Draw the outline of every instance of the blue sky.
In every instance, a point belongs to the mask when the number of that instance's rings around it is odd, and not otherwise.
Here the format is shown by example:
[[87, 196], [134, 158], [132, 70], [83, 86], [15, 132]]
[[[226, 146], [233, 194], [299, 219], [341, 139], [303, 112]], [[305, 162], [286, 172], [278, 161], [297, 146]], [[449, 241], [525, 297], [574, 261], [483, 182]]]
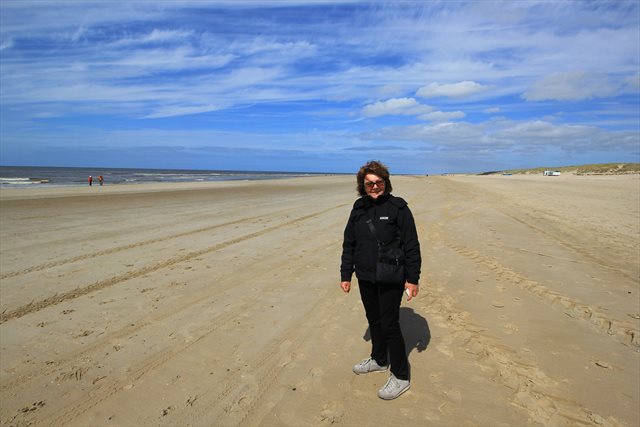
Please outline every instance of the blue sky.
[[1, 0], [0, 7], [0, 165], [88, 166], [337, 172], [353, 172], [368, 159], [382, 159], [394, 173], [473, 172], [511, 168], [609, 162], [640, 162], [640, 3], [636, 1], [371, 1], [50, 1]]

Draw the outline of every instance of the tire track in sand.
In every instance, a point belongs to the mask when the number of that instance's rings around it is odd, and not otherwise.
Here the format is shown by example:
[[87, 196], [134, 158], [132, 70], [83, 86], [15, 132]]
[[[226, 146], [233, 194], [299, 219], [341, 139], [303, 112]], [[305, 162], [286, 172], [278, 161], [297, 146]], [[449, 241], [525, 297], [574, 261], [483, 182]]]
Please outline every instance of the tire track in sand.
[[96, 389], [94, 389], [83, 398], [61, 408], [58, 412], [39, 423], [43, 425], [63, 425], [68, 424], [74, 419], [85, 413], [107, 399], [121, 391], [129, 388], [148, 373], [161, 366], [182, 353], [188, 350], [219, 329], [230, 323], [242, 318], [242, 309], [234, 315], [224, 313], [214, 318], [210, 325], [216, 325], [188, 343], [178, 344], [164, 349], [145, 359], [131, 367], [127, 376], [123, 378], [116, 378], [105, 382]]
[[[453, 330], [449, 341], [456, 340], [461, 343], [460, 347], [474, 358], [479, 365], [495, 375], [493, 380], [502, 384], [513, 391], [512, 403], [526, 411], [533, 421], [545, 425], [592, 425], [617, 427], [623, 425], [617, 419], [610, 417], [606, 419], [576, 402], [562, 396], [564, 393], [559, 384], [547, 375], [536, 363], [524, 360], [518, 351], [505, 344], [498, 339], [483, 333], [486, 329], [473, 319], [471, 314], [458, 306], [456, 300], [445, 291], [446, 286], [430, 280], [423, 297], [417, 301], [422, 302], [422, 310], [430, 314], [440, 326]], [[473, 210], [452, 213], [453, 204], [452, 196], [455, 192], [451, 181], [439, 181], [443, 188], [442, 220], [437, 223], [430, 223], [428, 228], [418, 223], [418, 229], [421, 235], [426, 235], [431, 250], [440, 246], [448, 247], [460, 256], [466, 256], [460, 251], [456, 251], [454, 246], [447, 238], [442, 229], [444, 225], [454, 219]]]
[[[559, 244], [586, 258], [600, 267], [610, 271], [614, 272], [634, 281], [638, 279], [633, 274], [610, 265], [594, 254], [585, 249], [584, 247], [573, 244], [569, 242], [557, 235], [550, 232], [544, 228], [536, 225], [529, 221], [524, 220], [522, 217], [514, 215], [504, 210], [500, 209], [499, 211], [506, 216], [517, 222], [530, 228], [536, 232], [546, 236], [550, 238]], [[565, 228], [572, 228], [570, 224], [565, 223], [561, 225]]]
[[[222, 392], [215, 394], [204, 393], [198, 397], [199, 407], [188, 417], [193, 425], [203, 425], [211, 411], [222, 411], [226, 418], [222, 421], [223, 425], [259, 425], [259, 420], [252, 420], [252, 417], [259, 416], [258, 412], [264, 397], [285, 368], [301, 356], [295, 349], [303, 348], [303, 344], [311, 338], [306, 325], [315, 325], [322, 321], [327, 308], [336, 302], [331, 298], [319, 298], [312, 307], [301, 317], [302, 322], [295, 322], [256, 354], [247, 364], [256, 368], [251, 373], [245, 372], [240, 376], [233, 372], [225, 376], [222, 382], [226, 386]], [[258, 422], [247, 422], [249, 420]]]
[[[214, 395], [206, 392], [198, 396], [198, 407], [191, 410], [187, 419], [191, 425], [203, 425], [210, 422], [212, 412], [221, 411], [227, 418], [217, 420], [224, 425], [258, 425], [262, 423], [262, 418], [265, 414], [264, 398], [269, 396], [269, 390], [278, 384], [277, 380], [288, 365], [297, 363], [299, 359], [305, 360], [305, 344], [315, 337], [310, 331], [320, 325], [326, 325], [331, 322], [326, 316], [327, 310], [336, 303], [333, 297], [325, 297], [334, 290], [328, 287], [317, 299], [315, 303], [307, 309], [305, 313], [298, 316], [299, 320], [280, 333], [276, 339], [270, 341], [266, 347], [257, 352], [253, 358], [245, 363], [256, 368], [250, 372], [244, 371], [241, 376], [236, 373], [227, 374], [222, 381], [225, 386], [223, 391]], [[323, 247], [323, 251], [337, 247], [339, 241]], [[321, 420], [323, 414], [318, 414]]]
[[493, 380], [502, 384], [513, 391], [512, 404], [525, 410], [533, 421], [545, 425], [574, 425], [618, 427], [624, 424], [612, 417], [606, 418], [584, 407], [580, 403], [567, 398], [560, 385], [546, 374], [537, 364], [523, 359], [517, 351], [504, 344], [498, 339], [483, 333], [486, 329], [480, 326], [472, 317], [470, 313], [459, 308], [454, 298], [445, 293], [445, 286], [431, 281], [426, 291], [428, 300], [423, 309], [433, 317], [441, 326], [453, 329], [451, 340], [461, 342], [462, 349], [473, 357], [479, 365], [493, 374]]
[[[605, 418], [583, 406], [579, 403], [568, 398], [558, 382], [549, 377], [536, 363], [524, 359], [517, 350], [503, 343], [500, 339], [484, 333], [487, 329], [474, 319], [470, 313], [459, 307], [456, 300], [444, 290], [447, 286], [430, 280], [420, 301], [422, 305], [420, 311], [428, 313], [435, 323], [442, 327], [453, 331], [443, 343], [443, 351], [447, 351], [446, 346], [455, 340], [460, 348], [472, 357], [484, 371], [490, 372], [493, 376], [492, 380], [499, 383], [512, 390], [512, 404], [524, 410], [534, 422], [544, 425], [575, 425], [617, 427], [624, 425], [613, 417]], [[443, 243], [443, 239], [438, 226], [430, 226], [429, 241], [433, 244]]]
[[[443, 185], [445, 202], [442, 206], [442, 214], [443, 220], [440, 225], [433, 224], [429, 229], [429, 240], [432, 245], [436, 242], [443, 243], [458, 254], [491, 271], [502, 281], [513, 284], [567, 310], [565, 314], [576, 319], [589, 322], [601, 332], [613, 336], [624, 345], [637, 349], [640, 345], [640, 333], [634, 325], [627, 321], [611, 318], [601, 310], [552, 290], [534, 280], [522, 275], [503, 265], [497, 260], [463, 245], [454, 243], [442, 235], [441, 227], [445, 224], [462, 216], [468, 215], [480, 207], [493, 206], [499, 206], [498, 203], [481, 203], [474, 207], [457, 212], [452, 212], [453, 204], [450, 196], [456, 193], [457, 182], [448, 181], [440, 181]], [[560, 238], [502, 209], [496, 208], [499, 212], [519, 223], [524, 225], [545, 236], [549, 237], [560, 244], [608, 269], [612, 268]]]
[[84, 358], [87, 359], [87, 355], [94, 353], [101, 348], [109, 345], [113, 342], [133, 335], [139, 331], [151, 325], [153, 325], [193, 307], [199, 303], [210, 300], [217, 297], [223, 296], [227, 293], [233, 292], [233, 290], [228, 288], [221, 288], [209, 287], [204, 289], [204, 295], [201, 290], [196, 295], [181, 301], [179, 305], [170, 307], [159, 312], [155, 312], [153, 316], [144, 317], [143, 319], [134, 323], [130, 323], [101, 337], [90, 343], [83, 345], [81, 349], [67, 354], [63, 357], [56, 360], [48, 360], [45, 367], [36, 367], [31, 371], [24, 371], [18, 376], [0, 385], [0, 390], [5, 391], [10, 390], [18, 386], [45, 376], [60, 374], [68, 370], [75, 360]]
[[[0, 275], [0, 279], [5, 279], [14, 277], [63, 265], [88, 259], [100, 257], [127, 250], [165, 241], [188, 236], [217, 229], [223, 227], [238, 224], [247, 221], [255, 220], [263, 217], [263, 215], [258, 216], [248, 217], [232, 221], [191, 230], [184, 232], [167, 236], [146, 240], [90, 253], [55, 261], [52, 261], [27, 268], [6, 273]], [[288, 209], [269, 214], [271, 215], [284, 213], [292, 209]]]
[[515, 285], [540, 297], [556, 305], [562, 306], [570, 317], [589, 322], [595, 326], [599, 331], [615, 337], [618, 341], [627, 346], [640, 347], [640, 332], [629, 322], [611, 318], [595, 307], [581, 303], [575, 299], [566, 296], [520, 274], [501, 264], [495, 259], [477, 252], [463, 245], [446, 242], [447, 246], [460, 255], [471, 260], [476, 264], [493, 272], [499, 280]]
[[[529, 228], [536, 233], [547, 237], [563, 247], [585, 258], [591, 262], [607, 270], [621, 275], [634, 281], [638, 279], [637, 274], [612, 266], [600, 256], [588, 250], [588, 245], [575, 244], [562, 237], [558, 231], [554, 232], [549, 231], [555, 229], [570, 230], [577, 236], [583, 234], [573, 224], [538, 207], [525, 206], [510, 199], [506, 199], [491, 191], [478, 192], [479, 187], [473, 184], [441, 179], [438, 183], [443, 185], [445, 193], [445, 199], [450, 200], [450, 192], [459, 196], [463, 194], [470, 196], [465, 202], [473, 202], [478, 208], [489, 206], [512, 220]], [[535, 224], [535, 221], [549, 216], [554, 219], [549, 219], [547, 227]]]
[[[203, 393], [193, 397], [198, 409], [188, 415], [190, 420], [194, 415], [197, 420], [213, 408], [221, 408], [225, 414], [239, 415], [242, 419], [246, 418], [264, 393], [266, 387], [271, 386], [278, 374], [292, 360], [289, 351], [281, 351], [291, 347], [291, 341], [298, 341], [308, 336], [306, 328], [301, 328], [299, 323], [293, 323], [292, 327], [284, 331], [278, 339], [269, 343], [266, 349], [255, 355], [248, 364], [258, 367], [252, 377], [247, 377], [242, 381], [238, 381], [238, 373], [234, 370], [225, 376], [222, 381], [226, 386], [222, 393], [214, 394]], [[188, 342], [174, 344], [139, 362], [131, 368], [126, 378], [116, 378], [105, 382], [98, 388], [37, 423], [51, 426], [67, 424], [116, 394], [132, 387], [147, 374], [167, 363], [174, 358], [202, 343], [212, 334], [230, 325], [234, 325], [245, 318], [246, 314], [256, 307], [253, 299], [246, 299], [233, 309], [219, 314], [206, 323], [194, 339]], [[321, 304], [333, 304], [331, 299], [320, 298], [306, 313], [314, 313], [314, 320], [324, 312], [315, 309]], [[279, 295], [287, 285], [287, 281], [278, 281], [276, 285], [268, 290], [270, 294]], [[307, 271], [307, 265], [302, 265], [290, 274], [301, 274]], [[254, 398], [248, 398], [244, 392], [251, 390], [258, 391]], [[312, 320], [306, 314], [303, 318], [305, 323]], [[323, 247], [311, 253], [318, 253], [327, 248]], [[176, 425], [185, 423], [183, 417]], [[328, 247], [335, 246], [332, 242]]]
[[14, 318], [19, 318], [31, 313], [36, 312], [53, 305], [80, 297], [115, 285], [130, 279], [136, 278], [167, 267], [222, 249], [231, 245], [269, 233], [278, 229], [304, 221], [321, 215], [325, 213], [348, 205], [346, 204], [341, 204], [336, 206], [326, 209], [269, 227], [262, 230], [225, 241], [212, 246], [160, 261], [101, 281], [63, 293], [54, 295], [45, 299], [27, 304], [12, 310], [3, 312], [0, 316], [0, 324]]
[[[148, 326], [155, 324], [184, 311], [201, 302], [223, 296], [234, 291], [233, 289], [225, 288], [208, 287], [189, 298], [185, 297], [178, 303], [135, 322], [124, 326], [101, 337], [90, 343], [83, 345], [81, 349], [70, 353], [59, 359], [47, 361], [46, 367], [37, 367], [32, 371], [22, 372], [19, 376], [0, 384], [0, 390], [5, 391], [47, 375], [52, 375], [66, 371], [73, 361], [82, 358], [98, 349], [115, 341], [134, 334]], [[240, 283], [245, 280], [239, 275], [234, 276]], [[247, 273], [247, 279], [252, 276], [252, 273], [242, 271], [240, 274]], [[263, 263], [271, 263], [271, 260], [264, 260]], [[253, 262], [253, 266], [258, 265]]]

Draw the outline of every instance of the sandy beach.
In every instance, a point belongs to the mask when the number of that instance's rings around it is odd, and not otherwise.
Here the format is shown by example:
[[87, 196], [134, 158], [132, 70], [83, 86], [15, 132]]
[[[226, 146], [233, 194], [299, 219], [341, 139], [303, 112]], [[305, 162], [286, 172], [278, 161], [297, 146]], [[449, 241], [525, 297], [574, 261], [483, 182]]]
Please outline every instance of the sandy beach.
[[262, 181], [0, 190], [0, 423], [4, 426], [50, 425], [93, 426], [329, 425], [486, 426], [554, 425], [639, 426], [640, 418], [640, 176], [513, 176], [392, 177], [395, 194], [408, 200], [417, 222], [424, 260], [420, 296], [402, 305], [401, 320], [412, 369], [412, 389], [395, 401], [381, 401], [375, 393], [386, 381], [386, 374], [353, 375], [352, 365], [369, 356], [370, 346], [366, 322], [357, 289], [346, 295], [338, 288], [342, 231], [356, 196], [354, 176], [328, 176]]

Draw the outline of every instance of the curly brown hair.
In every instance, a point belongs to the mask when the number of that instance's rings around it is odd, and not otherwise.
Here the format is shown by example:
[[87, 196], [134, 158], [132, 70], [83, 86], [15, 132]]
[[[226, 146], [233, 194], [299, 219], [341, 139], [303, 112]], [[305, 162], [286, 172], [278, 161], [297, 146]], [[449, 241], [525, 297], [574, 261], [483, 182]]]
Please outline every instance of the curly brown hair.
[[385, 190], [384, 194], [388, 194], [392, 192], [392, 187], [390, 179], [390, 174], [388, 168], [384, 164], [379, 161], [369, 161], [364, 165], [360, 168], [357, 174], [357, 191], [360, 196], [364, 196], [367, 194], [365, 188], [364, 179], [367, 174], [373, 174], [378, 176], [384, 180], [385, 184]]

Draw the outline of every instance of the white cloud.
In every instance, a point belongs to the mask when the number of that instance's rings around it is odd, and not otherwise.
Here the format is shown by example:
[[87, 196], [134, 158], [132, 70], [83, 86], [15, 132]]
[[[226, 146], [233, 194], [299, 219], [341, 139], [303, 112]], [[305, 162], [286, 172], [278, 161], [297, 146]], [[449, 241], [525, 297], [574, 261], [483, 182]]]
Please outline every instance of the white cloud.
[[108, 43], [107, 47], [114, 48], [118, 48], [123, 46], [153, 44], [153, 43], [172, 44], [183, 42], [194, 34], [192, 31], [172, 30], [158, 29], [154, 29], [150, 32], [141, 34], [127, 35], [112, 42]]
[[381, 101], [365, 106], [362, 111], [363, 114], [368, 117], [374, 117], [386, 115], [417, 115], [426, 113], [432, 111], [433, 107], [418, 103], [414, 98], [393, 98], [386, 101]]
[[444, 112], [442, 111], [436, 111], [421, 115], [419, 118], [424, 120], [442, 122], [451, 120], [458, 119], [465, 117], [465, 113], [461, 111]]
[[498, 107], [492, 107], [483, 110], [483, 113], [492, 114], [498, 113], [502, 110]]
[[156, 109], [154, 112], [143, 117], [145, 119], [152, 119], [170, 117], [189, 115], [199, 114], [207, 112], [216, 111], [222, 109], [222, 107], [217, 105], [203, 105], [201, 106], [166, 106]]
[[184, 39], [192, 35], [192, 31], [167, 30], [155, 29], [150, 33], [139, 41], [144, 42], [155, 42], [178, 41]]
[[636, 131], [607, 131], [594, 126], [565, 124], [557, 124], [539, 120], [521, 121], [501, 120], [501, 121], [477, 123], [459, 122], [452, 122], [407, 126], [386, 127], [375, 132], [363, 133], [360, 138], [369, 141], [382, 141], [386, 143], [401, 141], [411, 141], [422, 147], [429, 147], [444, 150], [463, 151], [471, 149], [491, 152], [498, 156], [501, 150], [539, 150], [559, 148], [566, 151], [601, 152], [616, 150], [620, 151], [637, 152], [640, 141], [640, 133]]
[[611, 82], [606, 74], [592, 73], [581, 71], [571, 71], [573, 72], [555, 73], [550, 75], [534, 83], [530, 89], [523, 94], [523, 98], [529, 101], [558, 100], [559, 101], [578, 101], [588, 99], [606, 97], [615, 95], [619, 89]]
[[556, 124], [546, 121], [537, 120], [518, 123], [504, 123], [507, 125], [493, 133], [494, 137], [514, 142], [526, 140], [530, 143], [543, 144], [552, 144], [561, 143], [574, 140], [577, 138], [588, 138], [593, 134], [597, 132], [598, 128], [580, 125]]
[[443, 97], [464, 98], [489, 89], [489, 87], [472, 81], [462, 81], [462, 82], [450, 84], [441, 84], [435, 82], [421, 88], [417, 91], [416, 95], [424, 98]]
[[267, 53], [271, 54], [275, 53], [299, 56], [302, 55], [311, 55], [316, 53], [316, 46], [305, 40], [301, 40], [286, 42], [282, 42], [271, 40], [261, 36], [247, 42], [239, 41], [231, 45], [230, 48], [239, 51], [246, 55], [251, 55]]
[[3, 38], [0, 42], [0, 51], [11, 48], [13, 45], [13, 39], [10, 37], [6, 38]]
[[377, 89], [377, 93], [384, 97], [394, 97], [399, 95], [403, 93], [404, 91], [403, 86], [399, 84], [388, 84], [383, 86], [382, 86]]
[[77, 42], [82, 38], [83, 38], [86, 32], [86, 28], [82, 25], [71, 35], [71, 41], [76, 42]]
[[204, 54], [198, 50], [187, 46], [181, 46], [176, 48], [166, 49], [148, 49], [144, 50], [140, 49], [122, 55], [118, 58], [104, 60], [102, 65], [111, 67], [115, 70], [126, 68], [130, 68], [127, 73], [133, 72], [141, 74], [166, 70], [185, 70], [201, 68], [211, 69], [222, 67], [226, 65], [234, 59], [232, 55], [226, 55]]

